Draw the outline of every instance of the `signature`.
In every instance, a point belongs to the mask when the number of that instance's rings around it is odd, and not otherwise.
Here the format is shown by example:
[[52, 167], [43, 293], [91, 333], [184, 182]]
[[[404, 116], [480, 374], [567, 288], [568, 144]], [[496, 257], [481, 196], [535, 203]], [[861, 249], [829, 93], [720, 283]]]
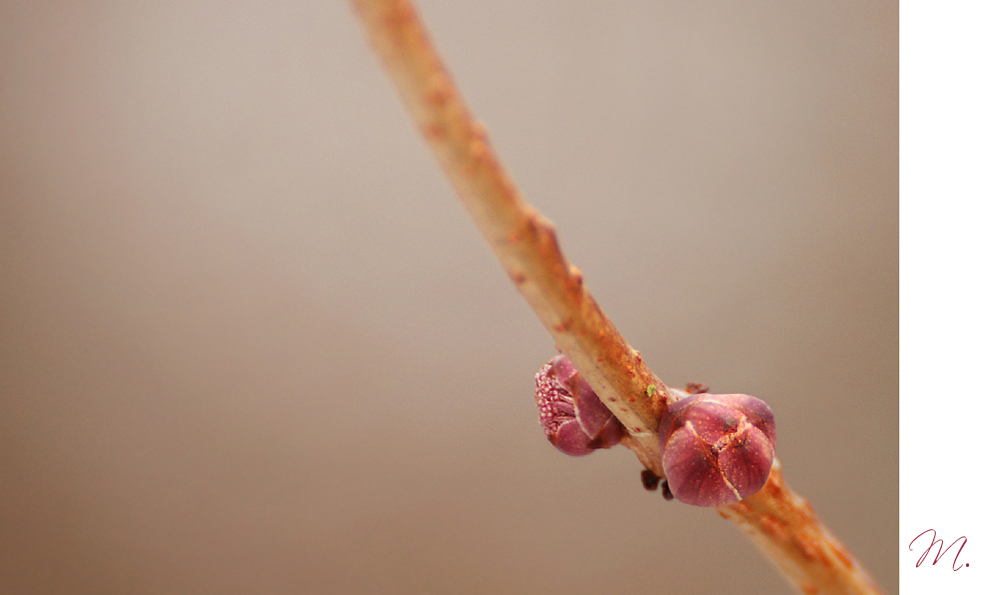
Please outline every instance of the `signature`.
[[[959, 556], [967, 543], [967, 536], [962, 536], [956, 539], [945, 549], [943, 540], [937, 538], [937, 532], [933, 529], [927, 529], [912, 540], [909, 545], [909, 550], [913, 552], [913, 544], [922, 537], [928, 533], [932, 533], [931, 542], [927, 548], [916, 563], [916, 567], [920, 567], [927, 558], [934, 545], [938, 545], [937, 552], [931, 565], [936, 565], [944, 554], [960, 541], [962, 542], [954, 556], [952, 563], [952, 570], [957, 571], [963, 567], [968, 568], [970, 563], [961, 564], [955, 567]], [[925, 539], [921, 544], [926, 543]]]

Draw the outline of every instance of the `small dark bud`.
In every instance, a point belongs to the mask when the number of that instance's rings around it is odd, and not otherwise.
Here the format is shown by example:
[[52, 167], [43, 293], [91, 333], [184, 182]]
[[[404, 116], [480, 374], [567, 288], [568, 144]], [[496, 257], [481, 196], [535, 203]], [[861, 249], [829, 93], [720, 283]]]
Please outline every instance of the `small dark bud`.
[[696, 383], [690, 382], [686, 384], [686, 390], [690, 395], [707, 393], [709, 390], [709, 386], [702, 383]]
[[773, 415], [766, 403], [752, 396], [739, 394], [718, 395], [697, 394], [673, 403], [662, 420], [659, 434], [667, 485], [680, 502], [701, 506], [720, 506], [738, 501], [759, 491], [766, 482], [773, 462], [776, 437]]
[[661, 479], [656, 473], [648, 469], [644, 469], [641, 473], [641, 480], [644, 488], [649, 491], [655, 491]]
[[665, 479], [662, 483], [662, 494], [664, 499], [668, 501], [673, 500], [674, 496], [670, 489], [668, 482]]
[[609, 448], [619, 442], [625, 432], [623, 425], [599, 399], [590, 386], [580, 375], [566, 356], [557, 355], [536, 374], [536, 396], [541, 425], [549, 441], [562, 452], [574, 456], [586, 455], [599, 448]]

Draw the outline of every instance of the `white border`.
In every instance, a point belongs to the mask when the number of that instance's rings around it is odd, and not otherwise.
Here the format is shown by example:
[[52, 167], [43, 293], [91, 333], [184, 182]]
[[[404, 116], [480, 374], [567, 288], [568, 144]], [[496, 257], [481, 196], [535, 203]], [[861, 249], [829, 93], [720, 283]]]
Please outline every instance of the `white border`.
[[[996, 185], [996, 2], [902, 2], [900, 21], [900, 400], [901, 447], [899, 564], [901, 593], [996, 593], [996, 523], [986, 503], [996, 484]], [[952, 570], [956, 546], [935, 565], [931, 565], [937, 548], [918, 569], [915, 564], [930, 541], [922, 538], [910, 552], [909, 541], [926, 529], [935, 529], [946, 545], [964, 534], [968, 540], [958, 559], [959, 571]]]

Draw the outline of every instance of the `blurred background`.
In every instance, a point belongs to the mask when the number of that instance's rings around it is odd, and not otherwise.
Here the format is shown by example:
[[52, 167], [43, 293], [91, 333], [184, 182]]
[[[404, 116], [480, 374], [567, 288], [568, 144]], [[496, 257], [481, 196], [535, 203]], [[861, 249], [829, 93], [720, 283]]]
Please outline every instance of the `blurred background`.
[[[487, 250], [409, 122], [345, 2], [1, 2], [0, 13], [0, 592], [12, 593], [790, 593], [787, 583], [732, 525], [711, 510], [685, 506], [642, 490], [636, 458], [622, 447], [574, 460], [552, 449], [537, 423], [532, 376], [556, 349]], [[562, 246], [616, 325], [666, 383], [707, 382], [715, 391], [755, 393], [773, 406], [786, 478], [889, 591], [898, 586], [898, 3], [769, 1], [485, 2], [425, 0], [420, 8], [466, 97], [528, 199], [558, 226]]]

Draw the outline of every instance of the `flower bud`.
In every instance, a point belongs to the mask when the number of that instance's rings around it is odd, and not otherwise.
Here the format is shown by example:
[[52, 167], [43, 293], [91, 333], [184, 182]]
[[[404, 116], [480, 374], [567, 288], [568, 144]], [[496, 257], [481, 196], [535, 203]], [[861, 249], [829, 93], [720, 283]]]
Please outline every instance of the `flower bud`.
[[740, 394], [715, 395], [697, 394], [673, 403], [662, 420], [659, 435], [663, 458], [663, 466], [668, 486], [678, 501], [700, 506], [718, 506], [732, 503], [758, 492], [766, 482], [773, 462], [776, 437], [773, 413], [766, 403], [752, 396]]
[[588, 384], [580, 375], [566, 356], [557, 355], [536, 374], [536, 396], [541, 425], [549, 441], [559, 450], [573, 456], [586, 455], [599, 448], [610, 448], [620, 441], [625, 431], [623, 425], [600, 400]]

